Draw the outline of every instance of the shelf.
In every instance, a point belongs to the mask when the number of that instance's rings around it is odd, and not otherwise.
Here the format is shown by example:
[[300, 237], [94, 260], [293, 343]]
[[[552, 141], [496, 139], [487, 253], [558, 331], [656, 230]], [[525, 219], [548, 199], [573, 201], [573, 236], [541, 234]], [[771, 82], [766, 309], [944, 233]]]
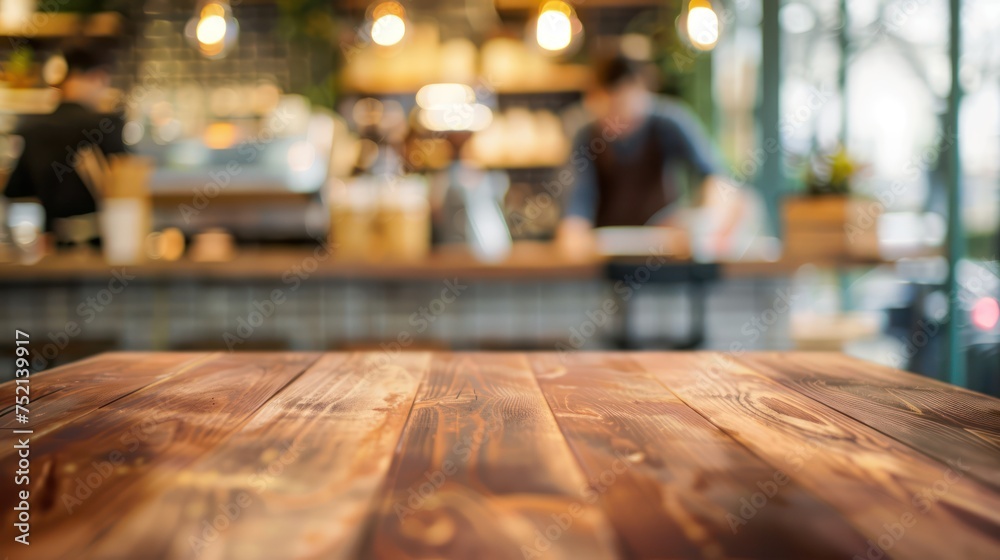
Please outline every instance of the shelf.
[[103, 12], [89, 15], [69, 13], [45, 13], [39, 12], [33, 16], [26, 22], [18, 26], [0, 26], [0, 37], [13, 38], [19, 38], [29, 40], [58, 39], [82, 35], [91, 38], [108, 38], [118, 36], [121, 32], [123, 18], [118, 12]]
[[527, 85], [523, 87], [510, 87], [498, 88], [496, 91], [496, 95], [507, 96], [556, 95], [580, 93], [586, 90], [585, 86], [570, 84], [553, 84], [547, 85], [543, 84], [541, 85]]
[[491, 162], [483, 163], [486, 169], [501, 171], [548, 171], [561, 168], [566, 165], [567, 161], [553, 162], [536, 162], [514, 163], [509, 163]]
[[[551, 84], [550, 86], [540, 85], [524, 86], [523, 88], [513, 87], [498, 88], [494, 93], [499, 96], [521, 96], [578, 94], [586, 91], [586, 87], [569, 84]], [[351, 84], [345, 84], [345, 91], [353, 94], [376, 97], [411, 97], [416, 95], [417, 88], [380, 87], [371, 85]]]
[[[601, 260], [597, 257], [570, 261], [548, 243], [516, 242], [510, 254], [502, 263], [486, 263], [478, 261], [463, 245], [438, 247], [425, 259], [413, 261], [363, 261], [349, 260], [336, 256], [323, 262], [310, 276], [310, 281], [355, 279], [417, 282], [458, 277], [468, 281], [482, 280], [533, 281], [601, 278]], [[314, 255], [314, 248], [306, 246], [288, 247], [275, 246], [262, 248], [241, 248], [233, 260], [225, 263], [205, 263], [192, 261], [189, 255], [178, 261], [148, 261], [128, 268], [130, 273], [143, 280], [168, 281], [199, 279], [231, 280], [244, 283], [248, 278], [265, 279], [278, 279], [295, 265]], [[110, 268], [98, 254], [51, 254], [34, 265], [0, 264], [0, 282], [77, 281], [81, 279], [107, 278]]]
[[[586, 66], [574, 64], [555, 65], [548, 70], [549, 77], [544, 80], [526, 80], [517, 82], [496, 83], [495, 91], [496, 95], [537, 95], [578, 93], [586, 90], [592, 79], [590, 71]], [[379, 83], [375, 82], [364, 83], [344, 73], [343, 78], [345, 89], [354, 93], [378, 96], [400, 96], [415, 95], [419, 88], [434, 81], [429, 79], [418, 83], [405, 84], [386, 82]]]
[[[627, 7], [635, 8], [661, 6], [663, 4], [663, 0], [589, 0], [585, 2], [574, 3], [574, 9], [620, 8]], [[497, 10], [526, 10], [533, 11], [538, 9], [540, 4], [537, 0], [495, 0], [495, 5]]]
[[14, 114], [18, 115], [37, 114], [48, 114], [55, 110], [59, 102], [60, 92], [53, 88], [30, 88], [16, 89], [0, 87], [0, 114]]
[[[663, 5], [663, 0], [585, 0], [577, 2], [570, 2], [577, 11], [607, 8], [629, 8], [658, 7]], [[513, 11], [517, 10], [536, 11], [542, 3], [538, 0], [495, 0], [495, 8], [500, 11]], [[341, 0], [339, 4], [341, 8], [353, 10], [364, 10], [372, 4], [372, 0]]]

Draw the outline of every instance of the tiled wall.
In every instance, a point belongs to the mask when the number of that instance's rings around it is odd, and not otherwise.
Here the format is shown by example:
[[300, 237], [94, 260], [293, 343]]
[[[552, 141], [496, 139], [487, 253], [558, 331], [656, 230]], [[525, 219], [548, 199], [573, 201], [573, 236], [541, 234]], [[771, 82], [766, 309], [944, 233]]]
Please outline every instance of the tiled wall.
[[[538, 282], [466, 282], [453, 299], [444, 282], [417, 282], [309, 281], [297, 287], [279, 282], [252, 282], [180, 281], [164, 283], [132, 282], [118, 294], [110, 293], [107, 282], [7, 284], [0, 289], [0, 324], [8, 333], [18, 328], [31, 334], [34, 353], [46, 357], [45, 363], [63, 363], [103, 350], [179, 350], [274, 349], [307, 350], [378, 348], [381, 343], [402, 340], [407, 348], [495, 349], [557, 350], [579, 346], [586, 349], [614, 348], [614, 335], [624, 314], [617, 312], [604, 321], [598, 310], [615, 297], [611, 285], [590, 281]], [[789, 339], [786, 315], [763, 336], [751, 341], [742, 328], [771, 303], [783, 281], [743, 280], [718, 283], [709, 287], [705, 347], [724, 351], [736, 340], [748, 348], [785, 348]], [[686, 335], [689, 317], [684, 287], [646, 284], [632, 298], [631, 327], [645, 338], [682, 339]], [[268, 302], [274, 290], [282, 290], [283, 302], [272, 307]]]
[[131, 17], [135, 36], [129, 38], [135, 43], [120, 53], [123, 66], [130, 69], [134, 77], [142, 77], [144, 64], [158, 65], [158, 72], [165, 75], [167, 84], [195, 83], [210, 87], [236, 82], [254, 83], [259, 79], [272, 79], [287, 92], [291, 87], [294, 73], [304, 61], [292, 61], [289, 42], [277, 33], [278, 16], [277, 5], [268, 3], [244, 3], [234, 6], [233, 13], [239, 23], [240, 32], [237, 47], [222, 60], [209, 60], [202, 57], [184, 38], [184, 27], [194, 14], [194, 4], [146, 0], [144, 8], [133, 7]]

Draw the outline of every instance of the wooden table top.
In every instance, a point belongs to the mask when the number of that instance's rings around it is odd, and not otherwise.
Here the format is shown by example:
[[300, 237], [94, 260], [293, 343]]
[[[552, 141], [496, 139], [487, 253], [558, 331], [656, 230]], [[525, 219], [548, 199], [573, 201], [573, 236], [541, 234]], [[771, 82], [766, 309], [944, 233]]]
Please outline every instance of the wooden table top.
[[[836, 354], [775, 353], [734, 356], [710, 353], [402, 353], [389, 350], [371, 353], [181, 354], [106, 354], [30, 377], [30, 422], [16, 422], [13, 383], [1, 385], [3, 429], [30, 429], [30, 484], [17, 486], [18, 450], [7, 441], [0, 449], [1, 556], [17, 559], [93, 558], [274, 559], [295, 558], [589, 558], [1000, 558], [1000, 400]], [[30, 489], [30, 546], [13, 543], [17, 491]]]

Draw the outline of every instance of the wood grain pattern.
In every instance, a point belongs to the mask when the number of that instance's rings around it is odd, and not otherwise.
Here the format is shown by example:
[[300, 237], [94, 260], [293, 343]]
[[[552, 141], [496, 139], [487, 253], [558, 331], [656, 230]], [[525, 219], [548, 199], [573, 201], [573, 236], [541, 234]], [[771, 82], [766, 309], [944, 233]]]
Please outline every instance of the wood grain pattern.
[[916, 376], [834, 354], [812, 356], [770, 353], [744, 358], [743, 362], [753, 369], [837, 410], [942, 462], [961, 460], [967, 467], [968, 475], [1000, 491], [1000, 400], [940, 383], [931, 384]]
[[[603, 506], [633, 558], [766, 558], [845, 558], [865, 546], [863, 538], [836, 511], [726, 435], [673, 395], [626, 355], [540, 354], [530, 357], [536, 375], [558, 423], [589, 479], [599, 487]], [[742, 525], [741, 510], [749, 511], [749, 502], [780, 493], [780, 497], [750, 524]], [[788, 535], [776, 540], [775, 534]]]
[[[32, 378], [31, 548], [12, 543], [15, 456], [8, 439], [0, 449], [0, 559], [192, 560], [453, 558], [457, 559], [726, 558], [797, 559], [846, 558], [1000, 558], [1000, 493], [995, 487], [998, 400], [836, 355], [769, 354], [745, 356], [743, 363], [723, 354], [643, 353], [544, 354], [359, 352], [351, 354], [108, 354]], [[13, 384], [0, 385], [0, 397], [13, 398]]]
[[[26, 425], [17, 423], [13, 413], [13, 405], [0, 416], [0, 429], [32, 429], [35, 440], [113, 401], [142, 388], [181, 373], [199, 362], [209, 359], [209, 354], [152, 354], [108, 353], [81, 362], [72, 366], [65, 366], [31, 376], [29, 385], [31, 393], [30, 423]], [[14, 403], [14, 384], [5, 384], [0, 387], [0, 397], [3, 403]], [[13, 453], [13, 448], [3, 447], [0, 451], [0, 458]]]
[[[81, 367], [85, 367], [95, 362], [105, 360], [111, 356], [108, 354], [98, 354], [73, 363], [60, 366], [41, 372], [36, 372], [31, 366], [32, 392], [32, 403], [39, 401], [45, 397], [66, 388]], [[0, 384], [0, 398], [4, 398], [0, 403], [0, 419], [5, 419], [14, 412], [15, 383], [11, 381]], [[33, 384], [36, 379], [39, 383]], [[59, 375], [68, 373], [70, 375]]]
[[[948, 467], [900, 443], [721, 355], [643, 354], [634, 358], [692, 407], [725, 432], [839, 510], [869, 541], [869, 546], [882, 548], [871, 553], [907, 558], [988, 558], [1000, 551], [1000, 496], [967, 476], [965, 465], [957, 461]], [[863, 559], [867, 553], [866, 549], [854, 552]]]
[[[73, 422], [32, 443], [31, 492], [33, 501], [31, 554], [35, 558], [74, 558], [85, 546], [123, 519], [126, 512], [181, 468], [202, 456], [237, 428], [277, 392], [319, 358], [313, 354], [276, 354], [270, 355], [230, 354], [205, 361], [181, 376], [171, 378], [147, 390], [139, 390]], [[0, 477], [0, 497], [14, 496], [13, 477]], [[16, 456], [0, 460], [0, 472], [14, 473]], [[8, 507], [1, 512], [3, 526], [12, 527], [14, 511]], [[0, 554], [11, 554], [12, 540], [0, 542]]]
[[132, 508], [129, 517], [93, 545], [86, 555], [101, 558], [135, 558], [147, 551], [146, 558], [274, 559], [278, 550], [282, 559], [311, 558], [353, 558], [362, 526], [388, 469], [399, 436], [419, 384], [429, 366], [430, 354], [402, 354], [385, 363], [373, 360], [370, 355], [328, 354], [258, 410], [241, 429], [219, 444], [213, 452], [179, 471], [163, 492]]
[[611, 529], [602, 512], [587, 501], [588, 483], [571, 456], [523, 354], [435, 354], [429, 376], [417, 395], [388, 478], [386, 492], [373, 520], [373, 531], [364, 556], [374, 558], [544, 558], [571, 559], [616, 557]]
[[[79, 381], [81, 367], [95, 373], [105, 370], [118, 369], [135, 365], [135, 361], [124, 358], [123, 353], [105, 353], [86, 358], [71, 364], [67, 364], [43, 371], [37, 372], [31, 368], [31, 402], [37, 404], [47, 396], [71, 386]], [[14, 412], [13, 404], [15, 392], [15, 383], [9, 382], [0, 384], [0, 415], [0, 420], [7, 420], [9, 415]]]

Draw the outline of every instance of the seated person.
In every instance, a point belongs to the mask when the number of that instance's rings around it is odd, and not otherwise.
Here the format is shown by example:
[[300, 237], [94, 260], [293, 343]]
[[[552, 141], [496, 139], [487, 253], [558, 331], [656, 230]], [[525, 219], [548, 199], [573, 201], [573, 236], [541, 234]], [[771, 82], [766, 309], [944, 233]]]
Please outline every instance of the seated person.
[[122, 119], [118, 116], [99, 113], [98, 108], [106, 95], [110, 84], [110, 64], [99, 51], [75, 48], [66, 51], [67, 75], [61, 86], [61, 103], [52, 114], [24, 116], [15, 133], [23, 138], [23, 150], [3, 193], [8, 198], [35, 197], [39, 199], [46, 213], [46, 232], [57, 232], [57, 243], [69, 241], [97, 242], [98, 235], [96, 213], [98, 206], [92, 188], [79, 173], [79, 151], [90, 148], [104, 156], [125, 152], [122, 136]]

